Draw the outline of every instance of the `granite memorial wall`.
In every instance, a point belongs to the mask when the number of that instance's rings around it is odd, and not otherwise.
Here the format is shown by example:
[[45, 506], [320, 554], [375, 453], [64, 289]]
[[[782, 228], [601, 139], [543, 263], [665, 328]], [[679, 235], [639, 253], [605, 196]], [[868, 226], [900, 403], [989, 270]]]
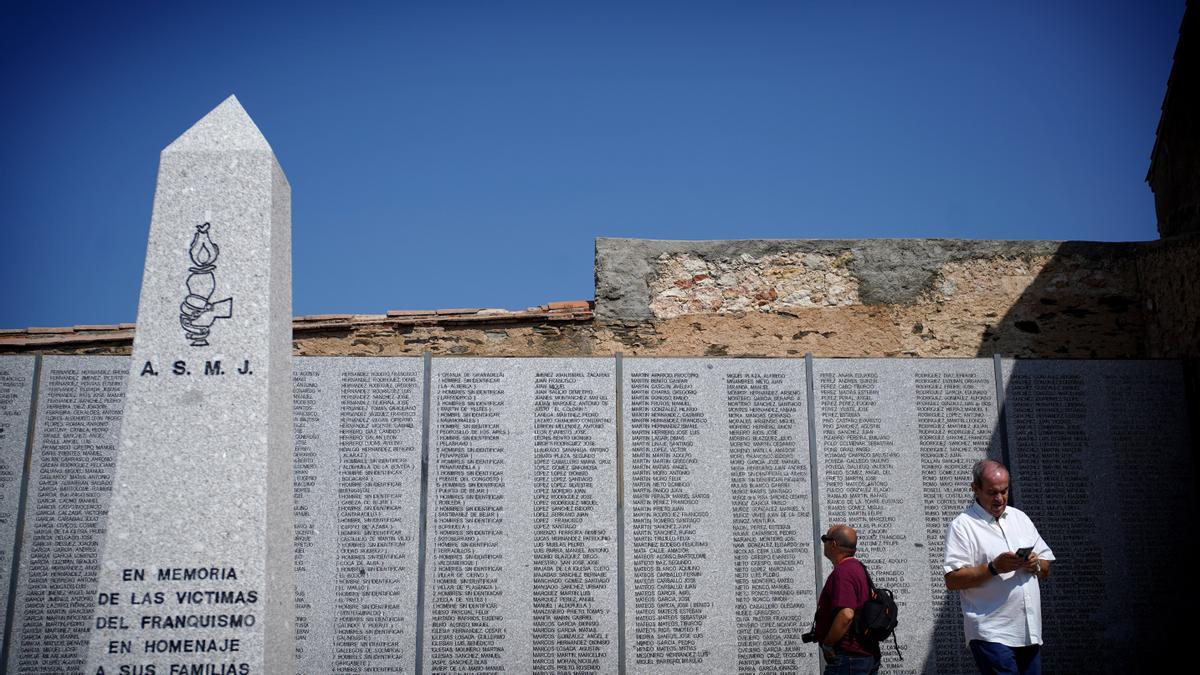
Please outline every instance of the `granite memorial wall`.
[[[1192, 509], [1191, 460], [1180, 365], [1172, 361], [996, 361], [989, 359], [649, 359], [299, 358], [294, 360], [296, 580], [295, 662], [302, 672], [591, 672], [819, 672], [815, 648], [802, 644], [827, 567], [815, 537], [832, 522], [849, 521], [860, 530], [860, 557], [900, 601], [902, 662], [885, 652], [888, 673], [969, 673], [956, 595], [943, 590], [940, 562], [945, 526], [969, 501], [969, 468], [979, 457], [1008, 458], [1014, 474], [1013, 503], [1030, 514], [1059, 558], [1043, 591], [1047, 667], [1087, 660], [1115, 672], [1123, 669], [1152, 629], [1150, 601], [1166, 591], [1171, 556], [1144, 555], [1179, 540], [1166, 515]], [[128, 357], [0, 358], [0, 504], [7, 566], [19, 559], [8, 604], [5, 651], [9, 673], [78, 672], [86, 656], [96, 585]]]
[[615, 672], [617, 668], [617, 532], [616, 519], [615, 366], [611, 360], [569, 359], [438, 359], [432, 361], [423, 639], [425, 672], [513, 672], [562, 673]]
[[42, 356], [36, 403], [36, 417], [31, 447], [21, 538], [9, 637], [6, 647], [8, 672], [39, 674], [83, 672], [97, 586], [99, 550], [103, 540], [113, 477], [114, 457], [123, 406], [129, 362], [127, 357], [95, 356]]
[[[921, 360], [849, 359], [813, 361], [820, 517], [822, 523], [850, 522], [858, 529], [860, 545], [858, 556], [871, 572], [873, 582], [894, 592], [905, 627], [895, 635], [902, 652], [929, 657], [888, 662], [888, 673], [969, 673], [974, 665], [965, 649], [957, 594], [945, 591], [942, 561], [946, 527], [971, 499], [966, 489], [973, 463], [986, 457], [1001, 458], [993, 360]], [[821, 558], [822, 574], [829, 574], [830, 564]]]
[[298, 673], [412, 672], [415, 668], [417, 583], [419, 555], [423, 365], [420, 358], [313, 358], [295, 360], [293, 401], [295, 433], [294, 479], [296, 550], [296, 655]]
[[735, 673], [816, 671], [816, 653], [799, 641], [815, 607], [812, 511], [804, 365], [803, 361], [700, 359], [626, 359], [623, 364], [624, 587], [626, 671], [636, 673]]
[[[28, 356], [2, 356], [0, 360], [0, 543], [0, 570], [11, 572], [14, 562], [15, 538], [20, 517], [20, 500], [24, 470], [25, 449], [29, 434], [30, 411], [37, 358]], [[9, 596], [10, 584], [0, 582], [0, 607], [6, 607], [5, 615], [0, 618], [0, 634], [8, 635]], [[6, 655], [0, 654], [0, 664]]]
[[[1179, 594], [1179, 565], [1185, 563], [1194, 495], [1183, 378], [1178, 364], [1170, 361], [1003, 361], [1009, 453], [1016, 479], [1014, 499], [1034, 520], [1057, 557], [1050, 582], [1042, 586], [1046, 667], [1064, 671], [1074, 663], [1118, 664], [1124, 672], [1138, 671], [1138, 645], [1154, 644], [1182, 628], [1156, 618], [1161, 599]], [[1079, 635], [1095, 636], [1090, 640], [1078, 640]]]

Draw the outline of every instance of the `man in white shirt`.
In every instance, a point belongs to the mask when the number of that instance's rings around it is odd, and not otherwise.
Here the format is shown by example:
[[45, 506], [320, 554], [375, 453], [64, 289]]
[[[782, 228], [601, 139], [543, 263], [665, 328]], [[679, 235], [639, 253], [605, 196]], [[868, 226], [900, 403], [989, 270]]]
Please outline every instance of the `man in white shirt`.
[[1040, 646], [1042, 642], [1039, 580], [1047, 578], [1054, 555], [1026, 514], [1008, 504], [1010, 475], [1002, 463], [984, 459], [974, 466], [971, 488], [975, 496], [974, 503], [951, 522], [946, 536], [944, 566], [946, 588], [960, 591], [965, 635], [979, 670], [985, 675], [1002, 674], [1041, 675]]

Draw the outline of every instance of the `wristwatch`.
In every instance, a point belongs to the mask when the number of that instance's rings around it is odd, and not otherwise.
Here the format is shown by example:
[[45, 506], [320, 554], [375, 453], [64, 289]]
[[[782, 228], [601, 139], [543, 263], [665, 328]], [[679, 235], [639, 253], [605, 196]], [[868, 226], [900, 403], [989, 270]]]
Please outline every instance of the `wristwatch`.
[[987, 569], [992, 576], [997, 576], [999, 573], [997, 569], [994, 566], [993, 562], [989, 561], [987, 565]]

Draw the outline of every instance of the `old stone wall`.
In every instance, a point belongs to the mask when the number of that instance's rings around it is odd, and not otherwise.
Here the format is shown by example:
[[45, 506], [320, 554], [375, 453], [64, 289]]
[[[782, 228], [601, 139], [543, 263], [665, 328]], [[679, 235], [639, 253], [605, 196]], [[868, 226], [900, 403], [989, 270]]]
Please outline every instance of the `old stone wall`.
[[615, 328], [629, 352], [788, 356], [811, 352], [818, 356], [978, 356], [998, 353], [1026, 357], [1128, 358], [1145, 355], [1147, 308], [1141, 299], [1138, 261], [1143, 245], [1116, 243], [970, 241], [960, 240], [801, 240], [713, 242], [673, 242], [601, 238], [597, 243], [597, 320]]
[[[401, 356], [418, 354], [501, 356], [604, 356], [619, 352], [632, 356], [800, 356], [808, 352], [820, 357], [968, 357], [1000, 354], [1019, 357], [1127, 358], [1200, 356], [1200, 234], [1142, 243], [982, 241], [921, 239], [672, 242], [628, 239], [596, 240], [596, 301], [559, 302], [518, 311], [483, 309], [390, 312], [379, 315], [330, 315], [299, 317], [293, 322], [295, 355]], [[0, 352], [129, 354], [134, 326], [126, 325], [0, 330]]]
[[1146, 325], [1144, 354], [1150, 357], [1200, 357], [1200, 234], [1155, 241], [1146, 244], [1138, 260], [1138, 273], [1143, 302], [1150, 319]]

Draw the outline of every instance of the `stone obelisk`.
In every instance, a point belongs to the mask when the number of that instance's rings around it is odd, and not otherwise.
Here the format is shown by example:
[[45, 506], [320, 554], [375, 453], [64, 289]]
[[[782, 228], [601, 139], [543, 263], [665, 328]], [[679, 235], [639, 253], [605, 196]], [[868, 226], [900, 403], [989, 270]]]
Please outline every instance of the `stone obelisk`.
[[130, 372], [88, 656], [87, 673], [170, 674], [293, 673], [293, 579], [290, 187], [266, 139], [232, 95], [161, 152]]

